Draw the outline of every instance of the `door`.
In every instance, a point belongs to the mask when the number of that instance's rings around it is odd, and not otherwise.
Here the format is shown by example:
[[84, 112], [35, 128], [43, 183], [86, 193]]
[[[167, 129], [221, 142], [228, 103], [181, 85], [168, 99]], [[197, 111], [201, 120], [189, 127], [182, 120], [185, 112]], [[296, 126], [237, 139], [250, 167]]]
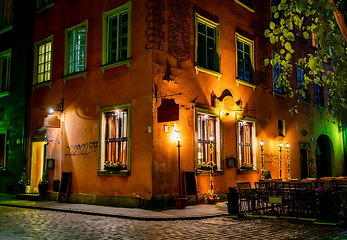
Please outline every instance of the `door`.
[[45, 171], [46, 150], [47, 142], [43, 141], [39, 141], [41, 142], [32, 142], [31, 156], [30, 173], [30, 193], [38, 193], [38, 186], [39, 182], [42, 177], [42, 175]]

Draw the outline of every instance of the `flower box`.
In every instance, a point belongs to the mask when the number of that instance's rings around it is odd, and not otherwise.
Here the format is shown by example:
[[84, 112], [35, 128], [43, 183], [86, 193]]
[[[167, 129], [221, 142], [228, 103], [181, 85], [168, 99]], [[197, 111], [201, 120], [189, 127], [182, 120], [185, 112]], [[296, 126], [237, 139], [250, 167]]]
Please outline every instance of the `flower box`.
[[[201, 165], [200, 170], [209, 171], [211, 170], [211, 167], [207, 166], [202, 166]], [[217, 166], [214, 166], [213, 168], [214, 172], [217, 168]]]
[[241, 169], [246, 170], [252, 170], [253, 168], [253, 166], [241, 166]]
[[125, 170], [126, 168], [126, 166], [117, 166], [113, 167], [105, 167], [106, 170], [111, 171], [116, 171]]

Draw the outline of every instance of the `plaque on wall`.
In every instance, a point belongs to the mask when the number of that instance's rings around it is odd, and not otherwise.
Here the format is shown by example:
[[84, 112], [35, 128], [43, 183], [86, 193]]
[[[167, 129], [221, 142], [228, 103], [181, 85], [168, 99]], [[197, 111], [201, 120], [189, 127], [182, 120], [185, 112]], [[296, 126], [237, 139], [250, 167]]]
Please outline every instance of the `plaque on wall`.
[[158, 108], [158, 123], [163, 122], [174, 121], [178, 121], [179, 119], [179, 104], [176, 104], [174, 100], [175, 99], [162, 99], [161, 105]]

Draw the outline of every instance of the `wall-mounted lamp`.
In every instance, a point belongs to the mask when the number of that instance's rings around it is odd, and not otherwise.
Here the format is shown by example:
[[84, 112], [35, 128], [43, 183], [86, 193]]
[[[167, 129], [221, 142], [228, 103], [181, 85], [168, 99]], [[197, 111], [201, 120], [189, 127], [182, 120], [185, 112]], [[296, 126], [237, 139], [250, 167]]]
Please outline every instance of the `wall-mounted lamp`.
[[179, 179], [179, 197], [181, 197], [181, 178], [180, 174], [181, 176], [180, 167], [180, 153], [181, 143], [181, 139], [178, 128], [176, 131], [175, 129], [175, 135], [177, 143], [178, 153], [178, 171], [179, 175], [178, 173]]
[[59, 111], [59, 112], [63, 113], [64, 109], [64, 100], [65, 99], [61, 98], [59, 103], [58, 103], [56, 107], [51, 108], [47, 109], [42, 109], [40, 110], [45, 110], [49, 112], [49, 114], [54, 114], [55, 111]]
[[283, 144], [281, 141], [279, 144], [279, 149], [280, 147], [279, 152], [280, 164], [279, 169], [280, 167], [279, 172], [279, 177], [282, 178], [281, 174], [282, 168], [282, 150]]

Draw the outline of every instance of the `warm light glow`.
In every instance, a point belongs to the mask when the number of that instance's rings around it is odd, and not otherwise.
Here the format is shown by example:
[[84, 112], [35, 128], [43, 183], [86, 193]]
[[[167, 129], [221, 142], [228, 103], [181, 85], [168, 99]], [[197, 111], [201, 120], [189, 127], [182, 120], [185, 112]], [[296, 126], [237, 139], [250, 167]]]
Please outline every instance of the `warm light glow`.
[[262, 139], [260, 142], [260, 146], [263, 146], [264, 145], [264, 141]]
[[54, 113], [54, 109], [52, 107], [50, 110], [49, 108], [49, 113], [52, 114]]
[[289, 143], [286, 143], [286, 148], [289, 148], [290, 144], [289, 146]]
[[281, 141], [279, 144], [280, 149], [281, 148], [283, 147], [283, 143]]
[[210, 142], [213, 142], [213, 138], [214, 139], [212, 135], [210, 135]]

